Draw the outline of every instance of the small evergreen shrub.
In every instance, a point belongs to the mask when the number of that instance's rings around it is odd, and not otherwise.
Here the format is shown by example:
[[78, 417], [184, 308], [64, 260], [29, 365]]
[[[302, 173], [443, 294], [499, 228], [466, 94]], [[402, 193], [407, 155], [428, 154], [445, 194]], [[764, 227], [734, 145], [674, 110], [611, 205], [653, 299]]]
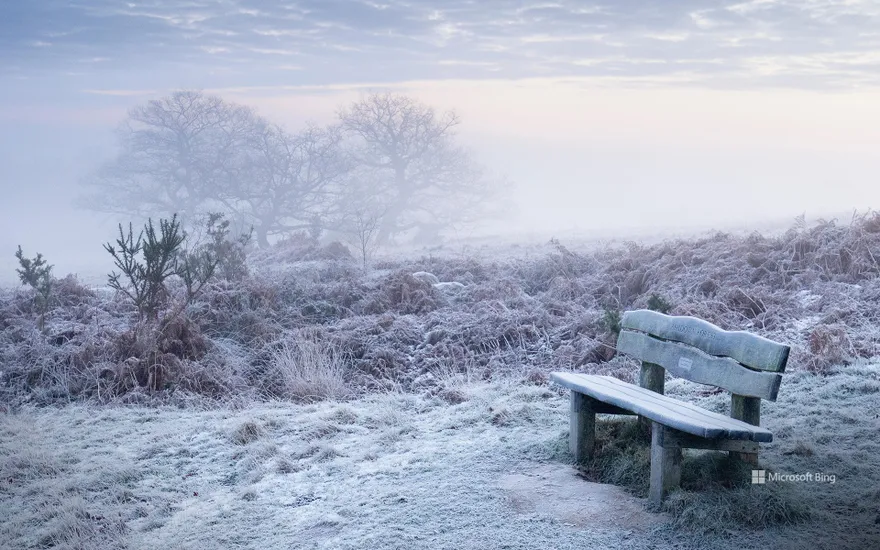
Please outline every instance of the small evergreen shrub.
[[15, 255], [21, 267], [16, 269], [22, 284], [30, 286], [35, 291], [35, 304], [39, 314], [38, 325], [42, 332], [45, 328], [45, 317], [48, 311], [53, 284], [53, 279], [51, 273], [53, 266], [48, 264], [40, 253], [33, 259], [25, 258], [20, 244]]
[[230, 239], [230, 221], [221, 213], [209, 213], [206, 222], [206, 234], [208, 241], [200, 247], [203, 252], [217, 261], [216, 274], [219, 278], [229, 281], [239, 281], [248, 275], [247, 258], [247, 247], [252, 242], [253, 227], [246, 233], [242, 233], [234, 239]]
[[229, 221], [224, 219], [223, 214], [213, 213], [208, 215], [206, 226], [207, 241], [190, 247], [187, 233], [182, 229], [175, 213], [170, 220], [160, 218], [158, 236], [151, 218], [136, 239], [130, 223], [127, 235], [119, 225], [120, 236], [114, 245], [108, 243], [103, 246], [113, 256], [116, 266], [122, 273], [112, 272], [109, 277], [109, 286], [129, 297], [137, 308], [141, 320], [158, 321], [159, 312], [167, 306], [170, 299], [168, 283], [172, 277], [178, 276], [185, 288], [185, 296], [172, 315], [178, 315], [202, 290], [207, 283], [219, 272], [228, 280], [240, 280], [247, 275], [245, 248], [250, 239], [250, 234], [244, 234], [235, 240], [229, 240]]
[[621, 330], [621, 326], [622, 316], [620, 310], [607, 308], [603, 312], [602, 324], [608, 332], [616, 337], [618, 336]]
[[665, 314], [669, 313], [673, 306], [670, 302], [666, 301], [663, 297], [655, 293], [652, 293], [647, 302], [647, 309], [655, 311]]
[[114, 272], [109, 275], [109, 286], [130, 298], [138, 310], [139, 319], [157, 321], [159, 312], [169, 299], [166, 281], [177, 272], [177, 261], [185, 237], [175, 214], [171, 220], [159, 219], [159, 237], [151, 219], [135, 239], [131, 222], [127, 236], [119, 223], [119, 236], [115, 246], [107, 242], [103, 247], [114, 257], [114, 263], [121, 273]]
[[[244, 260], [241, 250], [228, 239], [228, 223], [219, 215], [210, 215], [207, 222], [207, 242], [187, 248], [187, 234], [181, 230], [176, 214], [169, 220], [160, 218], [158, 234], [151, 218], [136, 238], [130, 223], [128, 234], [119, 226], [120, 236], [115, 246], [107, 243], [104, 248], [113, 256], [117, 268], [122, 271], [109, 274], [109, 286], [131, 299], [138, 311], [138, 324], [122, 336], [118, 345], [123, 362], [116, 377], [118, 387], [120, 382], [133, 382], [152, 391], [166, 389], [180, 375], [185, 361], [198, 361], [205, 353], [208, 346], [197, 325], [182, 315], [183, 311], [201, 292], [207, 283], [214, 277], [221, 262], [226, 261], [229, 268], [240, 273]], [[172, 299], [168, 284], [174, 276], [182, 282], [185, 294], [173, 309], [166, 311]], [[124, 385], [120, 387], [122, 392], [132, 389]], [[243, 246], [245, 241], [238, 241]]]

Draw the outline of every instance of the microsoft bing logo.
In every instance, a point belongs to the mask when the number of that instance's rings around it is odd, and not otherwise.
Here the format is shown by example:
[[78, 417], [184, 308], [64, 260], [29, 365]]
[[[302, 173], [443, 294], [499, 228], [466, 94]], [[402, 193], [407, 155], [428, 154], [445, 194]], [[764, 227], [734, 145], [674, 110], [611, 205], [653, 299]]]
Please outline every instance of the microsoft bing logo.
[[763, 470], [751, 470], [751, 484], [765, 484], [769, 481], [774, 482], [814, 482], [835, 484], [837, 475], [820, 472], [809, 472], [798, 474], [789, 474]]

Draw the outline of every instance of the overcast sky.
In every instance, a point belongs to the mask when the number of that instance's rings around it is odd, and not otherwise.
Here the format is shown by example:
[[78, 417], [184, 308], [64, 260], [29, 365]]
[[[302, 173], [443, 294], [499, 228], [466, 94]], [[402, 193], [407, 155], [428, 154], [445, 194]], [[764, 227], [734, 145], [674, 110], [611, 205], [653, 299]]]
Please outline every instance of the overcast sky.
[[391, 89], [409, 93], [440, 109], [456, 109], [462, 118], [460, 136], [489, 168], [516, 181], [519, 212], [510, 227], [548, 232], [570, 229], [723, 225], [805, 213], [812, 215], [876, 206], [880, 151], [880, 2], [855, 0], [655, 1], [573, 2], [431, 1], [215, 1], [4, 0], [0, 5], [0, 188], [0, 280], [8, 280], [16, 244], [46, 253], [62, 272], [87, 270], [102, 253], [100, 243], [111, 238], [115, 217], [79, 212], [70, 207], [78, 179], [113, 152], [112, 129], [132, 106], [179, 88], [200, 88], [256, 107], [262, 114], [290, 126], [331, 120], [336, 109], [368, 90]]

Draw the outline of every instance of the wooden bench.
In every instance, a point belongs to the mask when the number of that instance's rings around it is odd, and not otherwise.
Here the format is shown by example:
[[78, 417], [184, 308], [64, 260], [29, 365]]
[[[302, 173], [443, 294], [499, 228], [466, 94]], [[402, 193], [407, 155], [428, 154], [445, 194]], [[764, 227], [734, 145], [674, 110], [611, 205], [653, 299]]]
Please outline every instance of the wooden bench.
[[[651, 458], [649, 502], [658, 506], [669, 490], [680, 484], [682, 447], [729, 451], [746, 462], [757, 463], [759, 443], [773, 441], [771, 432], [760, 426], [760, 399], [775, 401], [790, 350], [788, 346], [742, 331], [727, 331], [695, 317], [671, 316], [648, 310], [637, 310], [624, 313], [616, 349], [642, 361], [638, 386], [607, 376], [557, 372], [551, 374], [552, 381], [571, 389], [570, 448], [578, 463], [591, 458], [595, 441], [595, 414], [637, 414], [651, 429]], [[664, 395], [665, 371], [694, 382], [716, 386], [731, 392], [731, 413], [730, 417]]]

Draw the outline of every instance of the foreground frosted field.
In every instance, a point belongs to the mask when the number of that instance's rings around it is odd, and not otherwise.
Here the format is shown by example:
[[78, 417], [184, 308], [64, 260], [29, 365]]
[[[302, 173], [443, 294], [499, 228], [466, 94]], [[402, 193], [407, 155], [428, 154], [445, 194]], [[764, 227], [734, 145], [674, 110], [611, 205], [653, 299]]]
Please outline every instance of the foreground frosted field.
[[[880, 543], [880, 443], [877, 436], [880, 419], [880, 368], [869, 365], [849, 367], [826, 377], [800, 372], [787, 375], [778, 402], [765, 407], [763, 423], [776, 432], [776, 441], [765, 446], [764, 463], [781, 472], [823, 471], [836, 474], [836, 484], [802, 484], [791, 489], [812, 510], [809, 521], [759, 533], [733, 524], [729, 532], [709, 535], [673, 525], [668, 515], [641, 514], [641, 499], [600, 491], [595, 508], [614, 510], [581, 522], [548, 504], [565, 498], [570, 484], [540, 480], [548, 472], [566, 472], [570, 460], [566, 448], [567, 396], [546, 385], [514, 380], [487, 385], [455, 379], [454, 399], [394, 393], [371, 396], [347, 403], [327, 402], [313, 405], [265, 404], [218, 410], [70, 405], [54, 408], [24, 408], [0, 416], [0, 548], [611, 548], [802, 548], [871, 548]], [[669, 381], [669, 393], [697, 400], [705, 407], [724, 410], [726, 395], [701, 395], [690, 385]]]

